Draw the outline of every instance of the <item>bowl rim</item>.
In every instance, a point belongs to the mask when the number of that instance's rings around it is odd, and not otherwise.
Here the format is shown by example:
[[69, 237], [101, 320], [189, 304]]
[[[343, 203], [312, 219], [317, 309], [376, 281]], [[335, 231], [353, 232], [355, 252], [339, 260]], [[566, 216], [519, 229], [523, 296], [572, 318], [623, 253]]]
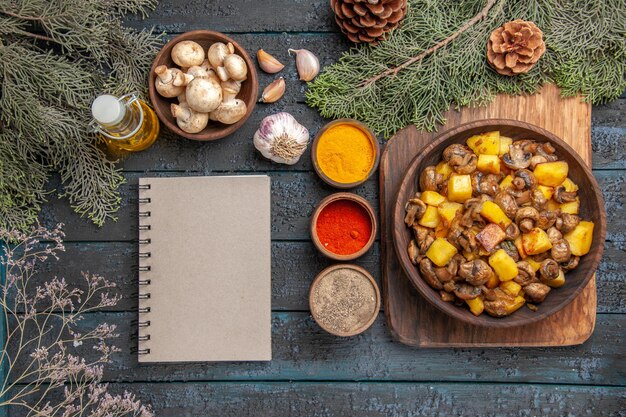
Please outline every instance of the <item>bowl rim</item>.
[[[333, 335], [341, 337], [350, 337], [358, 335], [369, 329], [379, 315], [381, 304], [381, 293], [377, 283], [369, 271], [358, 265], [349, 263], [340, 263], [326, 267], [316, 275], [309, 289], [308, 299], [309, 303], [309, 309], [314, 320], [323, 330]], [[376, 306], [371, 318], [363, 325], [352, 332], [336, 332], [326, 327], [316, 319], [315, 314], [316, 309], [314, 307], [315, 304], [312, 298], [313, 291], [321, 281], [325, 277], [331, 272], [338, 269], [352, 269], [362, 274], [368, 279], [375, 291], [376, 297]]]
[[[202, 141], [212, 141], [221, 139], [232, 134], [245, 124], [245, 123], [252, 114], [257, 102], [258, 90], [258, 76], [255, 65], [246, 50], [237, 42], [225, 34], [220, 32], [208, 30], [192, 30], [176, 36], [163, 45], [155, 57], [150, 69], [148, 79], [148, 93], [150, 101], [161, 123], [175, 134], [191, 140]], [[235, 48], [236, 52], [244, 59], [248, 68], [248, 77], [245, 82], [251, 82], [253, 94], [246, 100], [247, 111], [243, 118], [231, 125], [221, 124], [222, 128], [210, 134], [201, 132], [195, 133], [188, 133], [179, 128], [175, 122], [173, 123], [166, 119], [160, 108], [153, 103], [167, 100], [156, 93], [155, 82], [155, 69], [166, 53], [170, 53], [173, 46], [180, 41], [197, 39], [199, 36], [216, 39], [222, 42], [231, 42]], [[209, 123], [219, 123], [211, 121]]]
[[[551, 132], [530, 123], [509, 119], [482, 119], [455, 126], [441, 133], [419, 151], [409, 164], [395, 193], [395, 201], [392, 212], [393, 236], [394, 248], [398, 257], [403, 270], [414, 287], [426, 301], [439, 310], [453, 318], [475, 326], [495, 328], [507, 328], [527, 325], [544, 319], [561, 310], [575, 299], [586, 286], [594, 275], [600, 262], [604, 249], [606, 233], [606, 221], [604, 200], [598, 184], [589, 167], [575, 150], [567, 143]], [[601, 209], [598, 219], [593, 221], [598, 230], [598, 239], [593, 243], [592, 248], [596, 247], [594, 255], [590, 252], [591, 258], [587, 274], [579, 283], [576, 289], [568, 296], [560, 300], [549, 312], [541, 311], [512, 323], [507, 318], [514, 317], [514, 314], [500, 318], [475, 316], [468, 310], [441, 300], [437, 291], [432, 288], [422, 279], [418, 269], [411, 264], [406, 253], [406, 248], [401, 246], [400, 233], [405, 233], [406, 227], [404, 223], [404, 201], [400, 201], [402, 191], [406, 182], [414, 175], [420, 162], [428, 156], [435, 149], [452, 137], [468, 130], [478, 128], [491, 129], [498, 129], [498, 126], [530, 131], [558, 145], [569, 153], [589, 180], [592, 186], [595, 199]]]
[[[311, 154], [312, 163], [315, 171], [320, 178], [326, 183], [337, 189], [349, 189], [357, 187], [367, 181], [377, 171], [380, 160], [380, 145], [376, 136], [372, 130], [365, 124], [355, 119], [347, 118], [341, 118], [326, 123], [317, 133], [312, 143]], [[348, 124], [356, 127], [363, 131], [369, 138], [374, 150], [374, 160], [371, 168], [367, 175], [361, 180], [350, 183], [342, 183], [334, 180], [327, 176], [320, 167], [317, 158], [317, 149], [320, 138], [328, 129], [340, 124]]]
[[[371, 204], [364, 198], [356, 194], [347, 192], [338, 192], [330, 195], [321, 200], [318, 204], [312, 215], [310, 223], [310, 231], [311, 239], [315, 247], [325, 256], [331, 259], [339, 261], [348, 261], [356, 259], [362, 256], [372, 247], [377, 235], [378, 226], [375, 212]], [[358, 203], [369, 215], [372, 227], [371, 233], [368, 241], [359, 251], [345, 255], [337, 254], [326, 249], [319, 239], [316, 229], [317, 220], [323, 209], [331, 203], [340, 200], [346, 200]]]

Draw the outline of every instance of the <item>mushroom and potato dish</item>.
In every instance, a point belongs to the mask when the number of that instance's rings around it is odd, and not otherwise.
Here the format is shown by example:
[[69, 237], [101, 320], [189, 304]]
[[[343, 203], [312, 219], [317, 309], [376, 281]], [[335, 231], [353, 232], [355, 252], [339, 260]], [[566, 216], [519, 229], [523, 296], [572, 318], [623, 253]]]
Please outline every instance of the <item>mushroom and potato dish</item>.
[[534, 312], [552, 289], [566, 284], [566, 272], [577, 267], [580, 257], [588, 253], [591, 247], [594, 223], [579, 218], [580, 203], [577, 185], [568, 176], [568, 163], [559, 159], [551, 143], [528, 140], [513, 140], [495, 131], [472, 136], [464, 144], [452, 144], [443, 151], [442, 159], [437, 165], [426, 167], [419, 176], [419, 190], [405, 205], [405, 223], [414, 235], [407, 249], [410, 260], [419, 269], [421, 277], [434, 289], [439, 291], [442, 300], [468, 306], [470, 311], [477, 316], [485, 312], [494, 317], [508, 316], [526, 304]]

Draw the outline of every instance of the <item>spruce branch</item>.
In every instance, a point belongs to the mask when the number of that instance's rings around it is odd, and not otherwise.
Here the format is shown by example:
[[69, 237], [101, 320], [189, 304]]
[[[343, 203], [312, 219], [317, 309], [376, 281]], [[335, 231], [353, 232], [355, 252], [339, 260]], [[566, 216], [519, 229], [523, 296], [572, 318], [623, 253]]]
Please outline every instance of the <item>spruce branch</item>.
[[400, 71], [417, 62], [441, 48], [444, 47], [451, 42], [468, 29], [486, 16], [497, 0], [489, 0], [483, 9], [475, 16], [464, 24], [457, 30], [446, 38], [436, 44], [418, 55], [411, 58], [400, 65], [386, 70], [375, 76], [363, 81], [359, 86], [362, 87], [369, 85], [384, 77], [397, 75], [396, 74]]

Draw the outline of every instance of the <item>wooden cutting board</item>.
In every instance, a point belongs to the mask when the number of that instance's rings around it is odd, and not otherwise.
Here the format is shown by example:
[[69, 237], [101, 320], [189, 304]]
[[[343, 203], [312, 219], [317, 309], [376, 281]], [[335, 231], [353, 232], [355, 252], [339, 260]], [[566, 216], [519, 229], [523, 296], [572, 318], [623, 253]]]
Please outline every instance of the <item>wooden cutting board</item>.
[[[396, 134], [386, 145], [380, 164], [380, 185], [383, 294], [386, 318], [393, 337], [404, 344], [420, 347], [477, 347], [500, 346], [561, 346], [581, 344], [587, 340], [593, 331], [596, 317], [596, 288], [595, 275], [577, 298], [563, 310], [537, 323], [516, 328], [494, 329], [477, 327], [453, 319], [423, 300], [405, 275], [394, 251], [391, 214], [398, 187], [408, 165], [421, 148], [439, 134], [418, 131], [414, 126], [409, 126]], [[499, 95], [488, 107], [468, 108], [448, 112], [446, 125], [440, 128], [439, 132], [460, 124], [482, 119], [495, 118], [515, 119], [534, 124], [554, 133], [573, 147], [587, 163], [591, 166], [591, 104], [582, 102], [580, 98], [561, 98], [557, 87], [547, 84], [539, 93], [529, 96], [517, 96]]]

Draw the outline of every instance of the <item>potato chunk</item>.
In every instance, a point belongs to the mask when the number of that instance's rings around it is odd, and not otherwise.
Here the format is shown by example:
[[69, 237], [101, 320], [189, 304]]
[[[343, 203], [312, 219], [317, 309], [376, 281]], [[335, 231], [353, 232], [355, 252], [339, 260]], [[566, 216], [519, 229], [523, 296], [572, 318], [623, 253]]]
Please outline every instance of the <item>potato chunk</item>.
[[562, 213], [575, 214], [579, 214], [580, 208], [580, 199], [577, 197], [575, 201], [562, 203], [560, 206], [560, 209]]
[[550, 200], [552, 197], [554, 193], [554, 188], [542, 185], [538, 185], [537, 189], [539, 189], [547, 200]]
[[487, 252], [492, 252], [495, 247], [496, 246], [505, 239], [506, 235], [504, 231], [497, 225], [492, 223], [488, 223], [476, 236], [476, 238], [482, 245]]
[[478, 156], [477, 167], [478, 170], [485, 173], [500, 174], [500, 158], [496, 155], [490, 155], [482, 154]]
[[442, 267], [448, 264], [448, 263], [457, 252], [457, 250], [452, 244], [448, 242], [446, 238], [436, 238], [427, 250], [425, 255], [437, 266]]
[[573, 182], [570, 178], [567, 178], [559, 185], [564, 187], [566, 192], [574, 192], [579, 190], [579, 188], [577, 184]]
[[512, 221], [506, 215], [500, 207], [495, 203], [491, 201], [485, 201], [481, 208], [480, 213], [484, 218], [493, 223], [499, 226], [504, 230]]
[[565, 181], [568, 175], [568, 164], [564, 161], [557, 161], [553, 162], [542, 163], [537, 165], [534, 170], [534, 174], [539, 184], [552, 187], [556, 187]]
[[516, 262], [504, 249], [500, 249], [489, 257], [489, 265], [493, 268], [497, 275], [500, 281], [510, 281], [518, 275], [518, 268]]
[[521, 285], [516, 282], [512, 280], [511, 281], [507, 281], [500, 283], [499, 287], [504, 291], [515, 298], [518, 295], [522, 288]]
[[524, 251], [527, 255], [534, 255], [542, 253], [552, 248], [552, 244], [546, 232], [538, 227], [532, 229], [527, 233], [522, 234], [522, 243]]
[[425, 191], [421, 193], [421, 195], [420, 199], [425, 203], [432, 206], [438, 206], [442, 203], [446, 201], [446, 198], [437, 192], [435, 191]]
[[470, 310], [475, 316], [479, 316], [484, 310], [484, 305], [483, 300], [479, 297], [475, 297], [477, 298], [465, 300]]
[[463, 208], [462, 204], [454, 202], [445, 201], [438, 206], [438, 211], [441, 218], [446, 225], [450, 225], [455, 216], [457, 212]]
[[569, 243], [571, 252], [574, 256], [583, 256], [589, 252], [592, 244], [594, 225], [594, 223], [589, 221], [581, 221], [576, 227], [575, 229], [564, 235], [565, 240]]
[[436, 207], [428, 205], [424, 214], [418, 222], [419, 225], [430, 228], [436, 228], [440, 223], [440, 218]]
[[472, 188], [471, 179], [470, 175], [451, 175], [448, 181], [448, 199], [451, 201], [462, 203], [471, 198], [472, 194]]
[[506, 310], [507, 314], [511, 314], [516, 311], [523, 306], [526, 302], [525, 298], [521, 296], [517, 296], [512, 303], [507, 303], [506, 308]]
[[508, 189], [506, 188], [511, 188], [512, 186], [513, 179], [511, 175], [507, 175], [499, 184], [500, 189], [503, 190]]
[[499, 131], [493, 131], [477, 135], [475, 135], [469, 138], [466, 142], [468, 147], [473, 150], [477, 154], [498, 155], [500, 150], [500, 135]]
[[435, 170], [436, 173], [441, 174], [444, 180], [447, 180], [449, 177], [454, 171], [452, 167], [447, 163], [445, 161], [441, 161], [436, 165]]
[[509, 147], [512, 143], [513, 142], [512, 138], [507, 137], [503, 136], [500, 136], [499, 152], [498, 155], [501, 156], [509, 152]]

